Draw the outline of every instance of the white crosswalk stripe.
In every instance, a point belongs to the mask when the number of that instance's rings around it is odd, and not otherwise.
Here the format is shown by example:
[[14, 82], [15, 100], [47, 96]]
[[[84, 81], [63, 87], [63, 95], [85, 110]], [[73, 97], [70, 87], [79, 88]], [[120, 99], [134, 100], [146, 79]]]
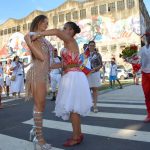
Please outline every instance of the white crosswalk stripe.
[[136, 105], [122, 104], [110, 104], [98, 103], [97, 106], [102, 107], [106, 107], [119, 108], [127, 108], [140, 109], [146, 109], [146, 106], [144, 105]]
[[113, 113], [99, 112], [98, 113], [94, 114], [96, 113], [91, 113], [87, 116], [102, 118], [107, 118], [118, 119], [131, 120], [142, 121], [145, 117], [145, 115], [141, 115], [129, 114]]
[[[0, 134], [0, 150], [33, 150], [33, 143], [25, 140], [20, 139], [13, 137], [8, 136], [6, 135]], [[62, 149], [53, 147], [52, 150], [64, 150]]]
[[[123, 139], [127, 139], [137, 141], [141, 141], [150, 142], [150, 132], [140, 131], [125, 129], [119, 129], [115, 128], [103, 127], [87, 125], [82, 125], [82, 132], [88, 134], [103, 136], [108, 137]], [[48, 120], [44, 120], [44, 127], [56, 129], [68, 131], [72, 131], [71, 123], [64, 122], [58, 121]], [[25, 122], [23, 123], [33, 125], [33, 121], [32, 119]]]
[[98, 102], [106, 102], [119, 103], [129, 103], [127, 104], [134, 103], [145, 104], [145, 101], [141, 100], [129, 100], [131, 101], [127, 100], [122, 100], [110, 99], [112, 100], [105, 99], [101, 99], [103, 100], [98, 100]]
[[[88, 116], [92, 117], [105, 118], [119, 119], [130, 120], [143, 121], [143, 120], [145, 117], [145, 115], [141, 115], [131, 114], [127, 114], [115, 113], [111, 113], [101, 112], [95, 113], [91, 112]], [[51, 112], [54, 113], [54, 112], [55, 111]]]

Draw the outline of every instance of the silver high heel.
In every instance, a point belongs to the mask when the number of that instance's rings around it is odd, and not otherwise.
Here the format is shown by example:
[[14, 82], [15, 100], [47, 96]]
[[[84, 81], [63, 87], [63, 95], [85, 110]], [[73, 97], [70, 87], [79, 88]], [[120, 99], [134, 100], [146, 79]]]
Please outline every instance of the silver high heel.
[[34, 146], [34, 150], [36, 150], [40, 148], [42, 150], [51, 150], [52, 148], [51, 144], [46, 144], [48, 143], [42, 144], [40, 144], [38, 139], [35, 137], [34, 136], [33, 142]]
[[42, 116], [42, 112], [37, 112], [35, 111], [33, 112], [34, 124], [33, 128], [30, 132], [30, 138], [31, 140], [33, 135], [34, 137], [33, 141], [34, 149], [35, 150], [37, 150], [39, 148], [42, 150], [51, 150], [52, 148], [51, 144], [46, 143], [42, 144], [40, 142], [44, 141], [43, 137], [42, 128], [42, 119], [43, 121]]
[[30, 130], [29, 139], [31, 142], [33, 138], [34, 138], [35, 134], [35, 126], [32, 126], [34, 127]]

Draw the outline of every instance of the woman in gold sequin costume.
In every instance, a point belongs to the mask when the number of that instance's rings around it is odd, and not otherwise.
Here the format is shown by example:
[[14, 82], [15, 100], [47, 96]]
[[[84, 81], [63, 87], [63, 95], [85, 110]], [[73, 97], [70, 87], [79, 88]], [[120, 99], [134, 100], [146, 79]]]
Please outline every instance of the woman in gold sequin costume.
[[[51, 145], [46, 143], [43, 136], [42, 131], [42, 115], [45, 108], [45, 104], [46, 100], [45, 100], [47, 88], [46, 90], [48, 77], [50, 62], [50, 55], [53, 49], [53, 46], [43, 37], [36, 39], [38, 40], [32, 41], [32, 37], [29, 33], [25, 36], [25, 40], [30, 50], [31, 50], [32, 60], [31, 68], [29, 70], [27, 74], [26, 83], [26, 92], [27, 98], [33, 97], [34, 101], [33, 117], [34, 123], [33, 129], [30, 132], [30, 138], [31, 140], [33, 135], [34, 136], [33, 143], [36, 150], [37, 146], [41, 148], [41, 150], [47, 150], [51, 149]], [[41, 32], [46, 30], [48, 26], [48, 21], [47, 17], [43, 15], [38, 15], [40, 16], [35, 17], [31, 24], [30, 31], [31, 32]]]

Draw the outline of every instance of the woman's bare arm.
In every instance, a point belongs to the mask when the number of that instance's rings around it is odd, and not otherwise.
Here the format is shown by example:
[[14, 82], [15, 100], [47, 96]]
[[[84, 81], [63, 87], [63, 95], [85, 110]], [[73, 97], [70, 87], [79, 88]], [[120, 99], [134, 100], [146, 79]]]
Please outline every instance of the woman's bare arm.
[[32, 41], [31, 43], [31, 39], [29, 34], [27, 34], [24, 39], [25, 39], [26, 42], [28, 46], [35, 58], [40, 59], [38, 60], [44, 61], [44, 57], [40, 49], [41, 45], [40, 44], [36, 39], [36, 41]]
[[62, 63], [53, 63], [55, 64], [51, 64], [50, 69], [55, 69], [62, 68], [62, 66], [63, 68]]
[[67, 43], [71, 41], [75, 41], [74, 40], [71, 36], [67, 35], [64, 31], [62, 31], [59, 29], [51, 29], [49, 30], [45, 30], [47, 31], [40, 32], [36, 35], [33, 36], [33, 40], [38, 38], [42, 36], [56, 36], [60, 38], [62, 40]]
[[23, 66], [24, 68], [28, 67], [31, 63], [29, 63], [25, 65], [23, 63]]

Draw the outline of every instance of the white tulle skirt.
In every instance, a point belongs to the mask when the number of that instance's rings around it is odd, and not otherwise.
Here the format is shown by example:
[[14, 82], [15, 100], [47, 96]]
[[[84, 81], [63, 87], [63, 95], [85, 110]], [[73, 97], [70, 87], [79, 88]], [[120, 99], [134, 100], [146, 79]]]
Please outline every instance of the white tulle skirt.
[[87, 78], [83, 72], [73, 71], [71, 71], [62, 76], [62, 77], [58, 91], [56, 102], [55, 110], [56, 116], [60, 117], [64, 120], [68, 120], [70, 116], [70, 112], [74, 112], [79, 114], [83, 116], [87, 116], [90, 111], [93, 104], [88, 82]]

